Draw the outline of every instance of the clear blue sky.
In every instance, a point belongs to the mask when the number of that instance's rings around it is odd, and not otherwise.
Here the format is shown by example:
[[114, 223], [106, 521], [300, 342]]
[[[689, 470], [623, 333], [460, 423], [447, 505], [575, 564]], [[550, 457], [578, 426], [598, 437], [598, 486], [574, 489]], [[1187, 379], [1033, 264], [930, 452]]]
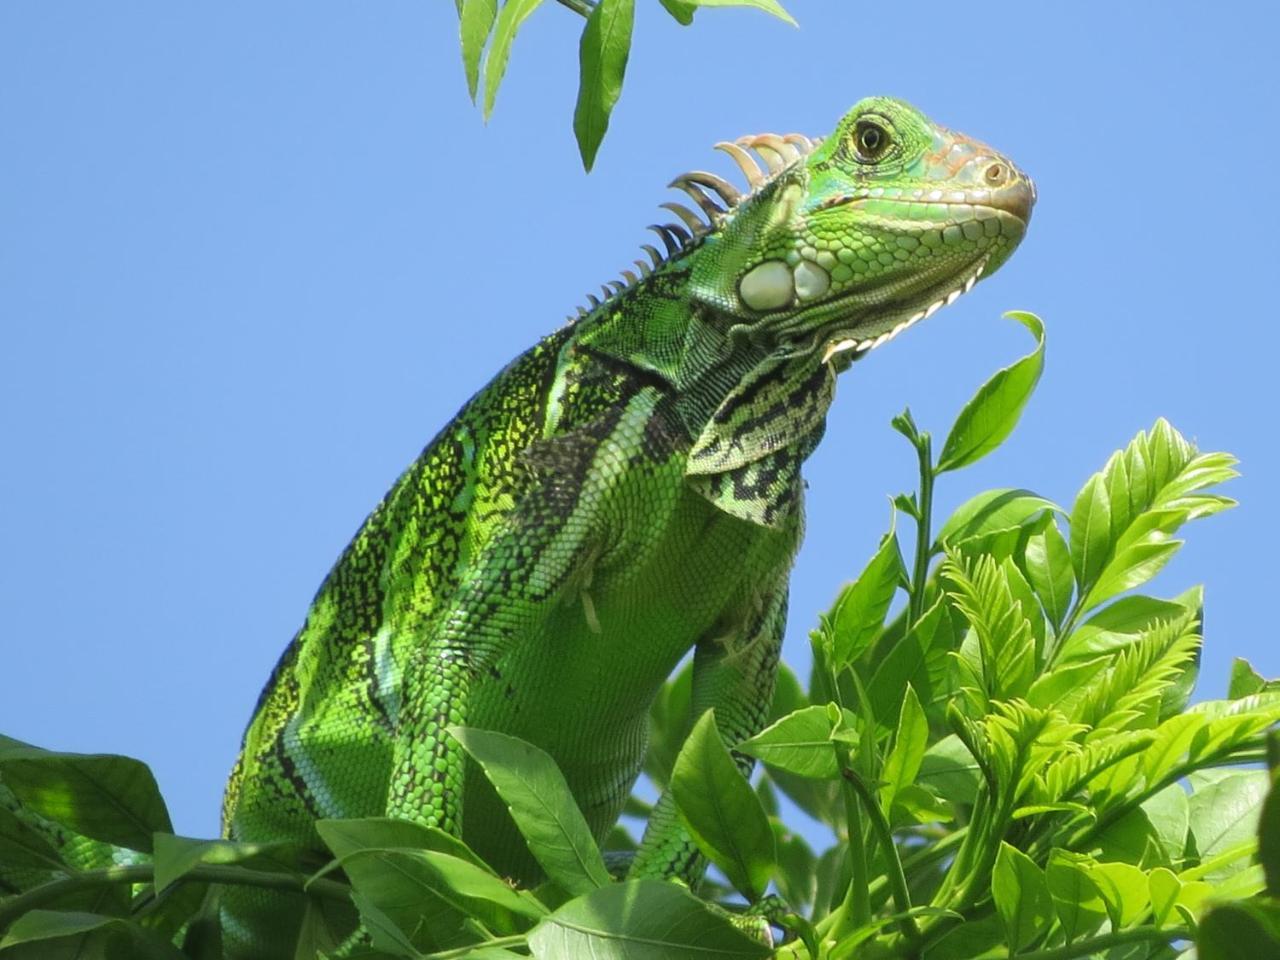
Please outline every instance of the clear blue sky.
[[1221, 695], [1232, 655], [1247, 655], [1268, 675], [1280, 674], [1273, 547], [1280, 535], [1280, 462], [1276, 450], [1277, 121], [1273, 5], [1258, 3], [883, 4], [794, 0], [799, 31], [752, 10], [706, 10], [685, 30], [643, 0], [625, 90], [593, 175], [583, 176], [570, 137], [579, 20], [548, 0], [519, 35], [495, 117], [486, 128], [466, 97], [450, 1], [207, 3], [10, 1], [0, 7], [0, 732], [54, 748], [134, 754], [154, 766], [181, 832], [213, 834], [222, 784], [261, 686], [330, 564], [391, 481], [469, 394], [635, 256], [673, 174], [720, 163], [713, 141], [768, 130], [822, 133], [859, 97], [889, 92], [1004, 150], [1037, 179], [1041, 195], [1028, 239], [1008, 267], [951, 308], [856, 366], [842, 381], [825, 442], [810, 464], [809, 537], [795, 571], [787, 657], [805, 663], [805, 633], [845, 579], [861, 568], [888, 520], [887, 496], [912, 482], [912, 454], [887, 423], [905, 405], [939, 435], [979, 381], [1029, 347], [1024, 331], [997, 316], [1009, 307], [1037, 310], [1049, 326], [1047, 373], [1018, 430], [1003, 450], [942, 484], [943, 510], [986, 486], [1023, 485], [1065, 503], [1112, 450], [1162, 414], [1203, 447], [1241, 456], [1240, 509], [1189, 527], [1190, 542], [1155, 586], [1164, 595], [1207, 583], [1207, 634], [1201, 695]]

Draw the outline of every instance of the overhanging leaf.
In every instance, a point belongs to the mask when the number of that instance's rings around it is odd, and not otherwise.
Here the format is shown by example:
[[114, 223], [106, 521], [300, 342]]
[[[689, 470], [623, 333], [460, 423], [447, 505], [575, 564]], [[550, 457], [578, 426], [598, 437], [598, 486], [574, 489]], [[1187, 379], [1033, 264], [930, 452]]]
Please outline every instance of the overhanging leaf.
[[835, 750], [830, 738], [833, 729], [826, 705], [812, 705], [785, 716], [756, 735], [740, 744], [738, 749], [771, 765], [801, 776], [822, 779], [836, 778], [839, 772]]
[[773, 833], [761, 802], [735, 764], [716, 727], [713, 711], [708, 710], [696, 723], [676, 761], [670, 787], [681, 818], [698, 847], [721, 869], [736, 888], [754, 902], [761, 897], [775, 869], [776, 856]]
[[172, 831], [170, 818], [153, 775], [145, 763], [130, 757], [50, 752], [5, 738], [0, 741], [0, 778], [25, 807], [84, 836], [129, 849], [150, 852], [154, 833]]
[[487, 121], [492, 112], [498, 88], [502, 81], [510, 55], [511, 46], [515, 36], [523, 22], [540, 4], [542, 0], [507, 0], [498, 14], [488, 55], [485, 62], [485, 91], [483, 115]]
[[469, 94], [473, 102], [476, 98], [478, 85], [480, 61], [484, 45], [492, 30], [497, 14], [497, 0], [464, 0], [460, 14], [460, 36], [464, 68]]
[[610, 114], [620, 95], [631, 42], [634, 19], [634, 0], [599, 0], [589, 16], [579, 42], [580, 82], [574, 117], [574, 129], [585, 170], [591, 171], [598, 149], [608, 127]]
[[527, 938], [534, 957], [540, 960], [566, 960], [581, 957], [596, 960], [752, 960], [769, 956], [771, 952], [765, 945], [746, 936], [721, 916], [711, 913], [708, 906], [677, 885], [659, 880], [647, 879], [606, 886], [565, 904], [540, 923]]
[[515, 737], [491, 731], [455, 726], [448, 730], [479, 764], [501, 798], [506, 803], [532, 854], [549, 876], [570, 893], [582, 893], [611, 882], [594, 838], [554, 760], [540, 749]]
[[797, 26], [796, 22], [777, 0], [686, 0], [691, 5], [701, 7], [718, 7], [741, 6], [757, 8], [783, 20], [793, 26]]

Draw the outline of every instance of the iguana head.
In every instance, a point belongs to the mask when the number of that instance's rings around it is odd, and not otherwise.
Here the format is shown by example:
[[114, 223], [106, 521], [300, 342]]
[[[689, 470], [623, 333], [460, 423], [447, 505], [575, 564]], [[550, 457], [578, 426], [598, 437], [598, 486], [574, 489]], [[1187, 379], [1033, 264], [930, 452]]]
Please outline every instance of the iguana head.
[[[952, 301], [1005, 262], [1024, 235], [1036, 194], [1031, 180], [1002, 155], [978, 141], [936, 125], [909, 104], [891, 98], [871, 98], [859, 102], [824, 140], [766, 135], [718, 145], [739, 162], [753, 189], [744, 196], [713, 174], [689, 173], [673, 183], [695, 198], [710, 222], [702, 226], [689, 210], [670, 205], [693, 231], [693, 247], [682, 258], [691, 271], [689, 291], [694, 299], [736, 319], [738, 331], [779, 344], [793, 353], [867, 351]], [[748, 151], [761, 156], [768, 171], [761, 169]]]

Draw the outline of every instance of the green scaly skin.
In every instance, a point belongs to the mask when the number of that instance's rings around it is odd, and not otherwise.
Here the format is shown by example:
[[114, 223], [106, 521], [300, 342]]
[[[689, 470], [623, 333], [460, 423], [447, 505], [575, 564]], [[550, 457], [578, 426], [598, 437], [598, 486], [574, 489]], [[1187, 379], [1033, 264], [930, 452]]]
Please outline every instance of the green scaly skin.
[[[687, 227], [660, 228], [670, 249], [654, 266], [513, 361], [460, 411], [398, 480], [339, 558], [261, 695], [225, 795], [224, 832], [235, 840], [291, 840], [323, 852], [313, 824], [318, 818], [393, 816], [461, 834], [494, 867], [526, 884], [541, 876], [503, 805], [444, 728], [463, 723], [523, 737], [555, 758], [597, 839], [614, 823], [642, 765], [649, 707], [661, 683], [690, 648], [695, 652], [694, 710], [713, 708], [725, 742], [735, 744], [760, 729], [771, 698], [785, 618], [789, 570], [803, 533], [801, 464], [820, 441], [837, 374], [854, 358], [999, 268], [1022, 238], [1035, 194], [1029, 180], [991, 148], [939, 127], [899, 100], [871, 99], [859, 103], [826, 139], [759, 137], [740, 141], [774, 168], [740, 199], [724, 181], [699, 173], [677, 180], [712, 222], [678, 210]], [[300, 901], [256, 890], [227, 889], [222, 904], [229, 956], [281, 956], [300, 918]], [[704, 865], [663, 795], [629, 873], [696, 880]]]

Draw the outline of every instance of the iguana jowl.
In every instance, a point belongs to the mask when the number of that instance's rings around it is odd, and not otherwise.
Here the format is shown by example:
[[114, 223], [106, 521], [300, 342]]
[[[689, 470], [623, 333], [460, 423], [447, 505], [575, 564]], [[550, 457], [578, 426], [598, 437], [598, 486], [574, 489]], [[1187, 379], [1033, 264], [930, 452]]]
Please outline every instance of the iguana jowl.
[[[721, 146], [739, 162], [751, 185], [745, 195], [717, 176], [696, 171], [675, 180], [699, 210], [669, 203], [680, 222], [656, 228], [665, 245], [575, 319], [516, 359], [462, 409], [397, 481], [338, 560], [263, 692], [227, 790], [223, 824], [233, 839], [318, 842], [316, 818], [391, 815], [455, 831], [502, 872], [529, 882], [538, 871], [503, 805], [444, 729], [455, 722], [503, 731], [534, 743], [555, 757], [592, 829], [601, 837], [616, 819], [642, 764], [651, 699], [681, 657], [694, 650], [694, 710], [711, 708], [730, 745], [758, 731], [770, 702], [785, 617], [789, 571], [803, 532], [801, 465], [821, 438], [837, 371], [954, 298], [1005, 262], [1024, 234], [1035, 195], [1030, 179], [988, 146], [935, 125], [901, 101], [877, 98], [861, 101], [824, 140], [763, 135]], [[224, 909], [232, 952], [268, 956], [296, 921], [277, 894], [228, 889]], [[631, 874], [695, 877], [702, 865], [664, 795], [648, 826]]]

